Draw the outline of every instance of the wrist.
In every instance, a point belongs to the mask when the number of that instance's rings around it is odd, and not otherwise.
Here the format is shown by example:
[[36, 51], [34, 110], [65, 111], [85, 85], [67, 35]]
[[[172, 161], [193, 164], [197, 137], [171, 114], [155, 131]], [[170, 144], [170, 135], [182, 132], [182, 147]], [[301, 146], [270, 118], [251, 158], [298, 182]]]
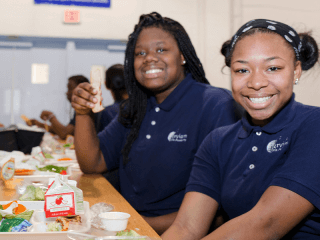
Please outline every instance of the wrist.
[[49, 114], [49, 118], [48, 116], [47, 121], [49, 121], [54, 117], [56, 116], [52, 113], [50, 116]]

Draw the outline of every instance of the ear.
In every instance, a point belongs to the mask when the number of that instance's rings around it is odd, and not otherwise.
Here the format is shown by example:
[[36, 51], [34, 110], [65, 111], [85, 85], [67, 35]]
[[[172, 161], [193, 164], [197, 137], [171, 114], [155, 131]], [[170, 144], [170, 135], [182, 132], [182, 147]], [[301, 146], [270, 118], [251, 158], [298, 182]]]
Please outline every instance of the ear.
[[294, 73], [294, 77], [293, 81], [294, 83], [297, 79], [299, 80], [301, 76], [302, 72], [301, 62], [299, 61], [297, 61], [295, 65]]
[[180, 58], [181, 56], [181, 65], [185, 65], [186, 62], [184, 57], [182, 53], [181, 52]]

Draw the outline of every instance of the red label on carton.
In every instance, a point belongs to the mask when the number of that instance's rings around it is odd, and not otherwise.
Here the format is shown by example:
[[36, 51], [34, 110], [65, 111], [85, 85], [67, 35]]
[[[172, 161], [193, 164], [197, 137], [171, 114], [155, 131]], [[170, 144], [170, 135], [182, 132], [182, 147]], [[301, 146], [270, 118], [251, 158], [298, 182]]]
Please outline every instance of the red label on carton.
[[74, 195], [73, 191], [69, 193], [63, 193], [50, 195], [46, 195], [45, 198], [45, 203], [44, 208], [46, 216], [46, 218], [55, 217], [61, 216], [76, 215], [75, 206]]

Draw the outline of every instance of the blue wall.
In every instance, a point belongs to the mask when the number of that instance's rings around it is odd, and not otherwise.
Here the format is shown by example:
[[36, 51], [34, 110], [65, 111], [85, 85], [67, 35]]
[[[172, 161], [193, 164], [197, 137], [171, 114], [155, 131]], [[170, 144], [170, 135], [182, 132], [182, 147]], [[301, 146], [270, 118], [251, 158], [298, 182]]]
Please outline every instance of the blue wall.
[[[15, 91], [14, 106], [14, 124], [23, 123], [19, 116], [24, 113], [26, 117], [40, 119], [41, 110], [48, 110], [54, 112], [59, 120], [64, 124], [68, 123], [73, 112], [73, 110], [66, 98], [67, 84], [68, 77], [80, 74], [86, 76], [89, 80], [91, 65], [102, 65], [107, 68], [116, 63], [123, 63], [124, 59], [124, 50], [125, 44], [115, 40], [74, 39], [43, 38], [29, 37], [21, 37], [15, 42], [30, 42], [33, 47], [16, 47], [0, 46], [0, 76], [1, 80], [0, 97], [0, 122], [7, 126], [11, 124], [10, 96], [11, 92], [12, 80], [14, 80]], [[31, 67], [32, 63], [49, 64], [49, 84], [31, 84]], [[109, 91], [103, 88], [103, 104], [106, 106], [114, 102]], [[108, 50], [108, 45], [116, 45], [120, 47], [120, 50]], [[10, 41], [4, 36], [0, 36], [0, 42]]]

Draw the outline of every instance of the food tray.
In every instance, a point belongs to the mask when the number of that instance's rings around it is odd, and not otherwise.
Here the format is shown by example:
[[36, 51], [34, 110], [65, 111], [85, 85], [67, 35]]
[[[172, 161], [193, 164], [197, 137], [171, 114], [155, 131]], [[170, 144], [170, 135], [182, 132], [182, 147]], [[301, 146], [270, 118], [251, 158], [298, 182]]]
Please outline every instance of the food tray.
[[136, 237], [130, 236], [98, 236], [87, 234], [75, 232], [70, 232], [66, 235], [68, 235], [69, 239], [76, 240], [114, 240], [123, 239], [142, 240], [153, 240], [153, 239], [147, 236], [134, 236]]
[[[18, 201], [18, 203], [23, 204], [29, 210], [35, 210], [32, 217], [31, 216], [30, 223], [34, 224], [30, 228], [28, 232], [0, 232], [0, 239], [13, 240], [13, 239], [34, 240], [48, 240], [55, 239], [64, 240], [71, 239], [66, 235], [70, 232], [76, 232], [83, 233], [89, 231], [91, 227], [90, 216], [90, 212], [89, 203], [86, 201], [84, 201], [84, 214], [78, 214], [81, 216], [82, 224], [76, 224], [69, 223], [69, 231], [61, 232], [46, 232], [46, 227], [48, 223], [54, 222], [57, 218], [45, 218], [44, 205], [44, 201]], [[1, 201], [0, 204], [5, 204], [11, 201]]]
[[[48, 170], [48, 172], [36, 170], [32, 175], [14, 175], [14, 178], [19, 179], [24, 179], [31, 182], [35, 182], [48, 181], [49, 178], [53, 178], [58, 173], [50, 172]], [[70, 165], [67, 169], [67, 174], [62, 176], [67, 176], [67, 177], [71, 176], [72, 171]], [[55, 165], [58, 166], [62, 166], [60, 165]], [[38, 167], [42, 167], [44, 166], [40, 166]], [[50, 164], [45, 164], [48, 165]]]

